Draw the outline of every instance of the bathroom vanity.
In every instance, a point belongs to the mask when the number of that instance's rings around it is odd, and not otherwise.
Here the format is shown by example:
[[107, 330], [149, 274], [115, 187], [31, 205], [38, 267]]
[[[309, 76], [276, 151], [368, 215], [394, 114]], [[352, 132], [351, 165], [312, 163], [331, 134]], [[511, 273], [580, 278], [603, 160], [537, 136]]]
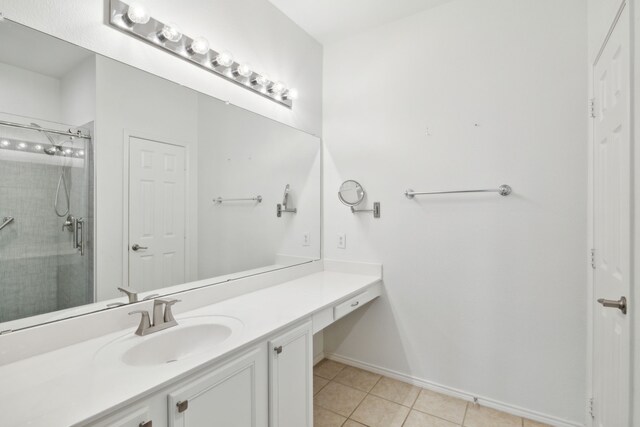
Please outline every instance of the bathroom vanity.
[[[7, 15], [0, 24], [0, 80], [14, 91], [0, 99], [0, 179], [0, 227], [0, 407], [0, 426], [66, 426], [76, 425], [138, 427], [217, 425], [227, 427], [303, 427], [312, 425], [312, 390], [313, 334], [381, 295], [381, 265], [332, 262], [321, 259], [321, 147], [320, 138], [17, 23]], [[15, 51], [30, 52], [29, 61]], [[199, 54], [197, 61], [208, 61], [207, 54]], [[276, 108], [291, 107], [290, 101]]]
[[[381, 265], [320, 261], [304, 267], [287, 269], [288, 280], [272, 285], [267, 277], [239, 279], [237, 283], [205, 288], [174, 295], [180, 302], [174, 305], [177, 326], [144, 336], [134, 335], [139, 317], [127, 315], [131, 308], [123, 307], [0, 337], [0, 341], [9, 344], [23, 334], [23, 340], [34, 340], [48, 328], [53, 335], [65, 322], [66, 336], [98, 322], [110, 324], [117, 330], [0, 366], [0, 373], [4, 386], [0, 392], [0, 410], [3, 425], [62, 426], [76, 425], [138, 427], [179, 426], [201, 426], [215, 419], [216, 425], [247, 427], [303, 427], [312, 425], [312, 335], [342, 317], [364, 306], [382, 294]], [[245, 289], [244, 293], [229, 298], [232, 287]], [[138, 303], [137, 309], [151, 309], [152, 301]], [[124, 317], [130, 327], [117, 329]]]

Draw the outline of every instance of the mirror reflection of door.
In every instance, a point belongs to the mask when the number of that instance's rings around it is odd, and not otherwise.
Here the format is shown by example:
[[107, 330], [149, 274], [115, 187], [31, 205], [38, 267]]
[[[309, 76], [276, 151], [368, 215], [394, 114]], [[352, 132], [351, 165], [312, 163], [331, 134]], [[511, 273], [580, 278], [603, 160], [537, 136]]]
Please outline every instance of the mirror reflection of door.
[[129, 141], [129, 281], [129, 287], [141, 292], [178, 284], [185, 282], [185, 188], [186, 167], [184, 147], [130, 136]]

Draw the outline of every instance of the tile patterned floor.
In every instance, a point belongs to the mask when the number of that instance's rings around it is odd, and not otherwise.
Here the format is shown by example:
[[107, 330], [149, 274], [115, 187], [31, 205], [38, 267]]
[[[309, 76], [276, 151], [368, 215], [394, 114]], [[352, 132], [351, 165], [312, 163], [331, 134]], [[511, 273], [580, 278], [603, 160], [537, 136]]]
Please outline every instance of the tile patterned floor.
[[538, 423], [421, 388], [360, 369], [325, 359], [314, 367], [314, 427], [503, 427], [549, 427], [544, 424]]

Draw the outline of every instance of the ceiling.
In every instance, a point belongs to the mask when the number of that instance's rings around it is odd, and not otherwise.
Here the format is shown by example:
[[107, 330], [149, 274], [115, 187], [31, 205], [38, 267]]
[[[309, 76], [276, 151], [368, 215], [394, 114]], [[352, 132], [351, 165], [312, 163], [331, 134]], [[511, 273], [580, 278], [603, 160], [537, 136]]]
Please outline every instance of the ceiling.
[[92, 52], [50, 36], [6, 20], [0, 23], [0, 40], [4, 41], [11, 40], [11, 42], [0, 42], [0, 62], [48, 76], [60, 79], [79, 63], [93, 54]]
[[370, 28], [382, 25], [452, 0], [270, 0], [275, 6], [317, 40], [324, 44], [339, 40], [361, 32]]

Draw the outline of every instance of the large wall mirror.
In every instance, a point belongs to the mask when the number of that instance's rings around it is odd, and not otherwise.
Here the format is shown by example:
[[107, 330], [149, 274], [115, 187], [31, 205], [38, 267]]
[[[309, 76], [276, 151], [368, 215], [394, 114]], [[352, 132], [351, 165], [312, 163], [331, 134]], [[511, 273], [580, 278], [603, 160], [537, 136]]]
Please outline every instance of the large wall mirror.
[[18, 329], [129, 303], [126, 292], [136, 292], [139, 299], [222, 282], [320, 259], [320, 141], [316, 137], [10, 21], [0, 22], [0, 228], [0, 331]]

